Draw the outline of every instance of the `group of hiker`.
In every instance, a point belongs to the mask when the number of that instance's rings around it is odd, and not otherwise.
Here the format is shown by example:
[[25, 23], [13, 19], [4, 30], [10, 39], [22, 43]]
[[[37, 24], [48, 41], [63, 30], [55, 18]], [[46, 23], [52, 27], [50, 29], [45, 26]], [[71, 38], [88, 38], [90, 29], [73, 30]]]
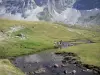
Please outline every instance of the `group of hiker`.
[[68, 46], [73, 46], [74, 44], [67, 41], [63, 41], [61, 40], [59, 41], [55, 41], [54, 44], [55, 49], [56, 48], [61, 48], [59, 49], [70, 47]]
[[63, 42], [61, 39], [60, 41], [56, 42], [55, 40], [54, 45], [55, 48], [60, 48], [61, 50]]

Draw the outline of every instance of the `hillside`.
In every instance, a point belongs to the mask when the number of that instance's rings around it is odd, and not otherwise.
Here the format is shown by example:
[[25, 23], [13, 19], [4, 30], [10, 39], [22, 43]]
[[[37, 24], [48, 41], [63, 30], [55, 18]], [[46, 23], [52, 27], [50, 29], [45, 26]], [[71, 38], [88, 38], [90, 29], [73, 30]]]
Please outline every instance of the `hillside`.
[[66, 24], [70, 24], [74, 25], [75, 24], [88, 26], [91, 25], [100, 25], [100, 1], [98, 0], [87, 0], [89, 1], [85, 0], [84, 1], [82, 0], [0, 0], [0, 18], [6, 19], [17, 20], [34, 21], [44, 21], [57, 22], [61, 22]]
[[[6, 58], [14, 56], [18, 56], [22, 55], [29, 54], [41, 51], [50, 49], [54, 49], [54, 41], [58, 41], [62, 40], [65, 41], [69, 41], [80, 44], [86, 44], [86, 42], [90, 40], [91, 41], [95, 43], [95, 44], [88, 45], [85, 46], [91, 47], [91, 46], [94, 47], [94, 50], [97, 50], [96, 53], [100, 52], [100, 46], [99, 48], [100, 42], [100, 32], [87, 30], [84, 29], [70, 28], [66, 26], [67, 27], [62, 26], [62, 25], [50, 23], [44, 22], [34, 22], [28, 21], [30, 22], [20, 21], [16, 21], [4, 20], [0, 20], [0, 57], [2, 58]], [[8, 70], [1, 71], [4, 69], [2, 68], [6, 68], [6, 66], [2, 66], [1, 68], [0, 66], [0, 75], [3, 73], [6, 75], [8, 75], [4, 73], [9, 72], [8, 71]], [[76, 49], [75, 50], [76, 52], [80, 52], [80, 50], [81, 46], [75, 46]], [[92, 54], [94, 55], [95, 62], [98, 58], [99, 57], [95, 57], [96, 54]], [[91, 52], [90, 51], [91, 48], [87, 49], [87, 52]], [[6, 62], [0, 63], [0, 65], [4, 65], [3, 63], [5, 63]], [[86, 47], [84, 46], [82, 46], [82, 50], [83, 49]], [[0, 61], [2, 62], [4, 60], [1, 59]], [[15, 75], [21, 75], [19, 74], [12, 74]], [[93, 64], [95, 65], [96, 63], [94, 62]], [[73, 50], [75, 49], [72, 46]], [[70, 51], [70, 47], [68, 50], [69, 51]], [[89, 59], [92, 61], [94, 61], [94, 60]], [[98, 62], [97, 65], [100, 61], [96, 61]], [[98, 44], [97, 46], [96, 44], [97, 42]], [[10, 66], [8, 64], [6, 65]], [[67, 49], [65, 49], [66, 50], [67, 52]], [[88, 57], [88, 55], [86, 56]], [[88, 58], [86, 59], [88, 60]], [[6, 61], [8, 62], [8, 60]], [[12, 71], [11, 69], [10, 71]], [[76, 51], [77, 50], [79, 51]]]

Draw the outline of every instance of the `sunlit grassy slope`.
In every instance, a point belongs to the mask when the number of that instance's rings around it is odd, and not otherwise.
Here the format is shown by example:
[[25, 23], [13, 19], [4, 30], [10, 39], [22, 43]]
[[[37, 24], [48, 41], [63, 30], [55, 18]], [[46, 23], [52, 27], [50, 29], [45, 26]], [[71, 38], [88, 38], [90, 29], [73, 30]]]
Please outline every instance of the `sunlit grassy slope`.
[[[63, 40], [67, 41], [84, 40], [91, 40], [95, 42], [100, 42], [100, 36], [99, 32], [84, 30], [80, 29], [76, 29], [65, 27], [61, 25], [51, 23], [41, 22], [31, 22], [17, 21], [1, 20], [0, 21], [0, 30], [2, 34], [1, 36], [0, 34], [0, 40], [1, 38], [0, 45], [0, 55], [1, 57], [16, 56], [26, 54], [33, 53], [35, 52], [44, 50], [53, 48], [54, 42], [55, 41]], [[22, 29], [14, 31], [12, 30], [15, 28], [11, 29], [11, 27], [16, 27], [14, 28], [20, 27], [18, 26], [22, 27]], [[21, 37], [16, 37], [17, 35], [21, 35], [19, 34], [23, 34], [25, 38], [26, 39], [19, 38]]]
[[[74, 52], [78, 54], [81, 58], [81, 60], [85, 63], [93, 64], [94, 65], [99, 65], [100, 67], [100, 59], [99, 61], [100, 54], [99, 56], [100, 50], [100, 32], [87, 30], [74, 28], [69, 27], [65, 26], [67, 27], [57, 24], [50, 23], [44, 22], [34, 22], [16, 21], [4, 20], [0, 20], [0, 56], [1, 58], [5, 57], [5, 58], [13, 56], [17, 56], [27, 54], [34, 53], [40, 51], [51, 49], [54, 47], [54, 41], [64, 40], [65, 41], [74, 41], [76, 43], [82, 43], [81, 45], [70, 47], [59, 52], [64, 52], [62, 51], [69, 52]], [[11, 74], [11, 75], [24, 75], [18, 70], [16, 70], [15, 69], [11, 64], [6, 64], [10, 62], [7, 60], [0, 60], [0, 75], [9, 75], [6, 73], [10, 72]], [[84, 44], [84, 42], [80, 41], [75, 41], [78, 40], [90, 40], [96, 43], [93, 44]], [[25, 36], [23, 37], [18, 35], [23, 34]], [[7, 63], [4, 62], [6, 61]], [[17, 71], [18, 71], [18, 74], [17, 73]], [[18, 28], [19, 26], [19, 30]], [[17, 27], [17, 31], [16, 29]]]
[[100, 43], [93, 43], [91, 44], [82, 44], [77, 46], [73, 46], [66, 49], [59, 50], [58, 52], [72, 52], [77, 54], [80, 58], [80, 59], [83, 63], [91, 65], [100, 66]]
[[0, 61], [0, 75], [24, 75], [24, 73], [23, 73], [18, 69], [17, 69], [11, 64], [9, 60], [5, 59], [1, 60]]

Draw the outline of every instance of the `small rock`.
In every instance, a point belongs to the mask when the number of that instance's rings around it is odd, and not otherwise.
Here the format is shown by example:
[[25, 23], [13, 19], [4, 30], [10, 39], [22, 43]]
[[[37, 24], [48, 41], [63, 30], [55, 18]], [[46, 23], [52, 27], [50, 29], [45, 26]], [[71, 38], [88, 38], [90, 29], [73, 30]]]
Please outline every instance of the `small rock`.
[[88, 71], [89, 71], [89, 69], [85, 69]]
[[68, 62], [66, 60], [62, 60], [62, 64], [63, 62], [64, 64]]
[[22, 67], [25, 68], [25, 66]]
[[20, 37], [21, 39], [25, 39], [26, 37], [24, 34], [20, 33], [15, 36], [16, 37]]
[[17, 64], [17, 62], [14, 63]]
[[92, 70], [88, 69], [85, 70], [88, 72], [92, 72]]
[[46, 72], [46, 69], [45, 68], [41, 68], [37, 70], [33, 73], [39, 74], [42, 73], [44, 73]]
[[76, 70], [73, 70], [72, 73], [75, 74], [76, 72]]
[[68, 65], [62, 64], [61, 63], [61, 67], [66, 67]]
[[54, 67], [57, 68], [60, 66], [58, 64], [54, 64]]
[[35, 63], [39, 63], [38, 59]]
[[87, 71], [83, 69], [80, 71], [85, 72]]
[[29, 75], [34, 75], [34, 72], [29, 72]]
[[66, 70], [65, 69], [64, 74], [67, 74], [69, 72]]

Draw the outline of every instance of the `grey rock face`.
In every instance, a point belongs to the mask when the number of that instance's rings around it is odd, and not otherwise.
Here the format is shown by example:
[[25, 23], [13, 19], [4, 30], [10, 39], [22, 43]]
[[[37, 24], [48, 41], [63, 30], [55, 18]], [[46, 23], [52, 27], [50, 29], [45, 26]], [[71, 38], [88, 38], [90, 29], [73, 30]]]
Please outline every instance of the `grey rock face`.
[[[0, 4], [0, 10], [4, 12], [1, 12], [1, 14], [7, 13], [15, 15], [18, 13], [20, 13], [23, 18], [24, 16], [24, 18], [28, 16], [25, 12], [28, 10], [32, 10], [36, 8], [36, 4], [35, 4], [34, 0], [3, 0]], [[3, 10], [3, 8], [4, 8], [4, 9]]]
[[74, 8], [73, 9], [74, 4], [78, 1], [76, 0], [43, 0], [45, 1], [41, 0], [40, 4], [41, 2], [41, 5], [37, 4], [36, 1], [37, 0], [0, 0], [0, 18], [16, 19], [17, 20], [28, 20], [35, 21], [33, 20], [37, 21], [41, 20], [46, 21], [61, 22], [68, 24], [72, 24], [73, 25], [77, 24], [88, 25], [93, 24], [91, 25], [97, 24], [95, 25], [100, 25], [100, 11], [99, 9], [83, 10], [78, 10]]

